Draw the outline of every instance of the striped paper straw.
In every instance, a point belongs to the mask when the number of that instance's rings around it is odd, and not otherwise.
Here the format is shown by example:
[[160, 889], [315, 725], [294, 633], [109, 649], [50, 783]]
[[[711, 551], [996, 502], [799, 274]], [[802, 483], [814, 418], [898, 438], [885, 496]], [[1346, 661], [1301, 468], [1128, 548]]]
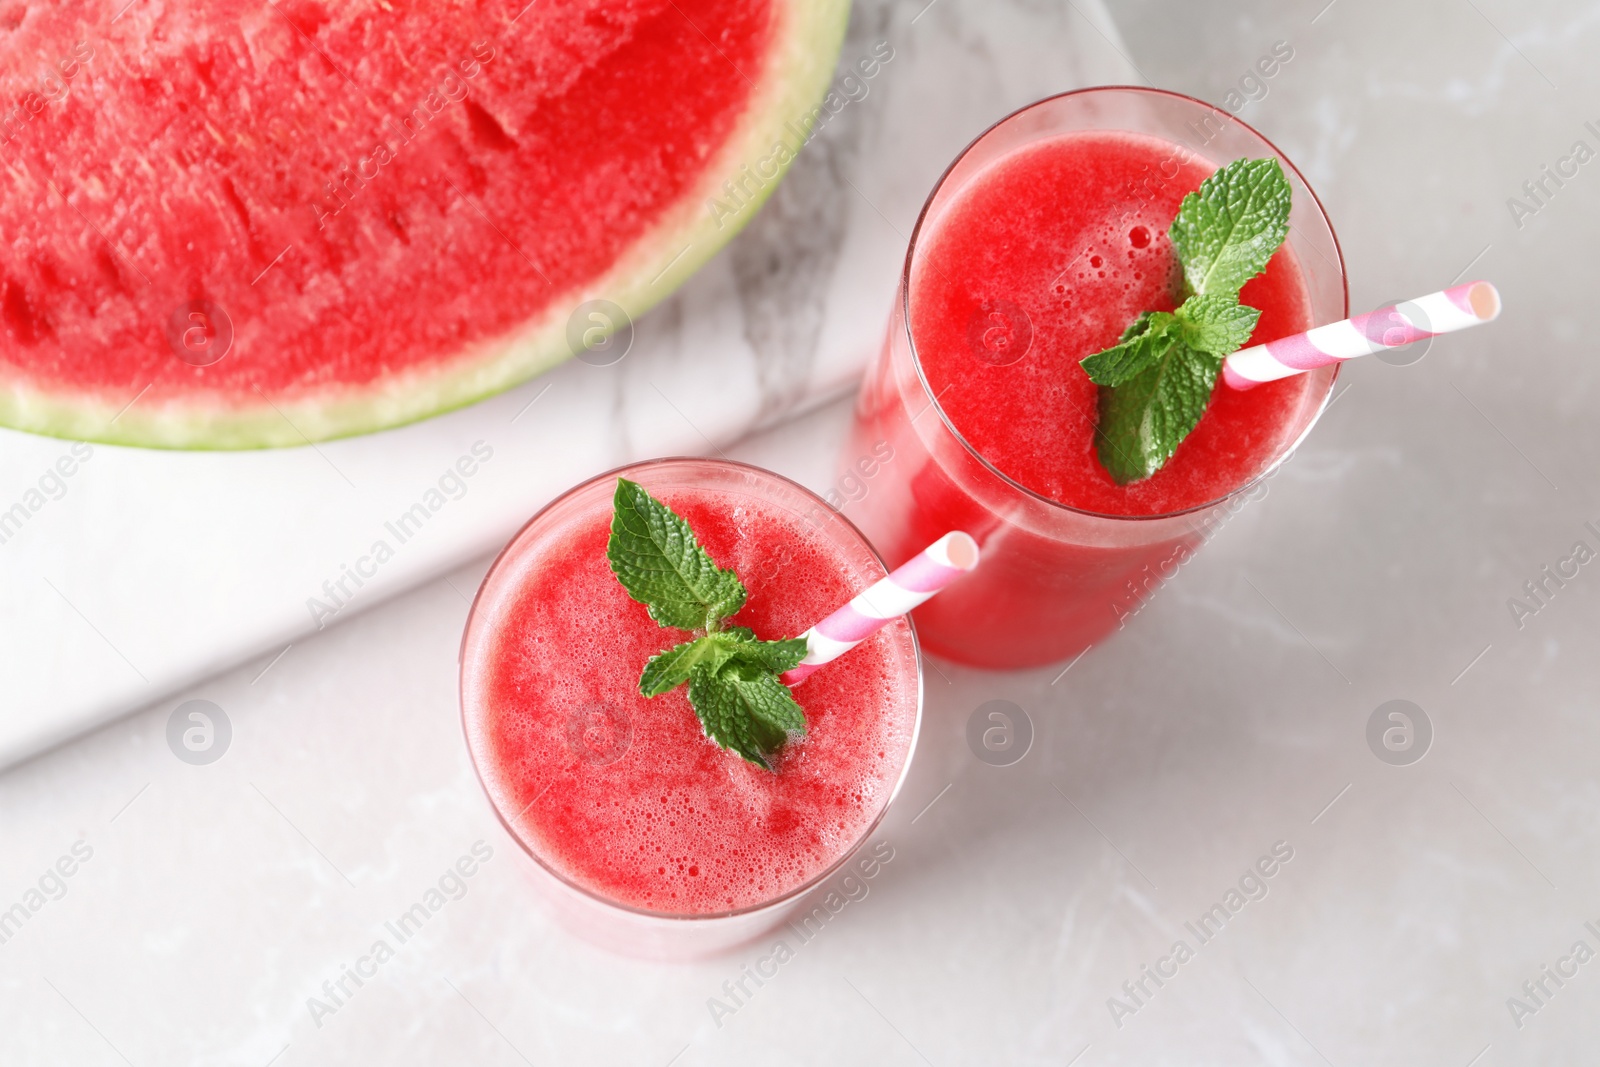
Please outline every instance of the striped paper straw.
[[975, 540], [963, 531], [950, 532], [804, 633], [808, 649], [801, 663], [781, 676], [781, 681], [790, 686], [797, 685], [817, 669], [844, 654], [896, 618], [911, 611], [978, 563], [979, 549]]
[[1326, 365], [1485, 323], [1497, 317], [1502, 309], [1499, 294], [1492, 284], [1478, 280], [1262, 345], [1242, 349], [1228, 356], [1222, 368], [1227, 385], [1241, 390]]

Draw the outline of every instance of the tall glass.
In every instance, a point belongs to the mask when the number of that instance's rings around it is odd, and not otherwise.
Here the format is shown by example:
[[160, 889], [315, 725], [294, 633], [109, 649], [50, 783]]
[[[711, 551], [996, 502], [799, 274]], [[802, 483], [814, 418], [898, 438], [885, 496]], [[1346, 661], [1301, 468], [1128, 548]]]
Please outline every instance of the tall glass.
[[[847, 894], [893, 853], [882, 841], [862, 853], [905, 779], [921, 718], [922, 687], [917, 639], [909, 619], [898, 620], [869, 640], [878, 644], [866, 658], [854, 650], [795, 688], [810, 728], [795, 749], [795, 763], [770, 772], [751, 767], [705, 740], [688, 704], [639, 696], [635, 685], [645, 658], [619, 650], [641, 641], [657, 649], [676, 640], [633, 603], [588, 627], [549, 627], [526, 607], [573, 569], [573, 560], [599, 559], [590, 593], [622, 597], [604, 563], [604, 535], [618, 476], [637, 482], [660, 500], [701, 503], [728, 517], [739, 559], [714, 557], [737, 570], [754, 606], [801, 598], [824, 566], [848, 586], [865, 586], [888, 572], [859, 530], [810, 491], [772, 472], [733, 462], [683, 458], [654, 460], [608, 472], [569, 491], [537, 514], [509, 543], [487, 573], [467, 619], [460, 655], [462, 723], [476, 772], [501, 822], [533, 862], [527, 867], [536, 889], [578, 935], [625, 954], [667, 959], [705, 956], [747, 942], [790, 917], [824, 883]], [[648, 906], [602, 887], [573, 861], [574, 852], [599, 855], [649, 883], [658, 863], [694, 863], [692, 858], [631, 857], [660, 843], [665, 825], [639, 842], [638, 819], [669, 811], [655, 803], [696, 788], [737, 815], [736, 819], [691, 806], [684, 823], [723, 818], [713, 843], [805, 839], [808, 851], [760, 868], [761, 894], [751, 889], [737, 907], [676, 910], [670, 905]], [[583, 677], [552, 676], [528, 667], [510, 689], [503, 684], [508, 661], [528, 656], [537, 643], [598, 648], [601, 661]], [[881, 724], [892, 743], [865, 754], [856, 780], [840, 785], [859, 738], [841, 734], [847, 723]], [[826, 824], [794, 827], [806, 818], [810, 788], [825, 791]], [[758, 538], [747, 530], [789, 530], [789, 538]], [[507, 742], [526, 719], [529, 741]], [[676, 764], [705, 772], [685, 782]]]
[[883, 350], [863, 386], [838, 482], [844, 508], [894, 567], [950, 529], [964, 529], [980, 540], [984, 555], [978, 569], [915, 611], [923, 647], [942, 657], [990, 669], [1042, 665], [1074, 656], [1122, 624], [1297, 445], [1328, 403], [1338, 367], [1318, 369], [1271, 460], [1225, 495], [1179, 511], [1145, 516], [1103, 514], [1068, 506], [1033, 491], [1004, 474], [961, 435], [929, 385], [911, 329], [911, 298], [924, 240], [947, 206], [986, 167], [1024, 145], [1073, 131], [1125, 131], [1157, 137], [1218, 166], [1240, 157], [1278, 157], [1294, 192], [1288, 243], [1299, 263], [1315, 323], [1348, 317], [1345, 271], [1338, 241], [1321, 205], [1299, 171], [1264, 137], [1234, 117], [1199, 100], [1169, 92], [1132, 87], [1106, 87], [1068, 93], [1038, 102], [998, 122], [966, 148], [937, 183], [913, 231]]

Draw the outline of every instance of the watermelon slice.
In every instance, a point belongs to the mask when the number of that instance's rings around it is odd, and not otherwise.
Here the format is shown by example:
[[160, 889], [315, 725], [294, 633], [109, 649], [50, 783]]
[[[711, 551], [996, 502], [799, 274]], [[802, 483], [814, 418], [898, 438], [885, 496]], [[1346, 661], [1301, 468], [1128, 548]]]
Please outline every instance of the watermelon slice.
[[6, 185], [0, 216], [0, 424], [50, 435], [157, 447], [236, 448], [293, 445], [403, 424], [511, 387], [605, 336], [604, 319], [573, 312], [599, 298], [637, 315], [672, 291], [751, 217], [799, 146], [831, 72], [848, 15], [848, 0], [279, 0], [66, 0], [50, 4], [0, 0], [0, 153]]

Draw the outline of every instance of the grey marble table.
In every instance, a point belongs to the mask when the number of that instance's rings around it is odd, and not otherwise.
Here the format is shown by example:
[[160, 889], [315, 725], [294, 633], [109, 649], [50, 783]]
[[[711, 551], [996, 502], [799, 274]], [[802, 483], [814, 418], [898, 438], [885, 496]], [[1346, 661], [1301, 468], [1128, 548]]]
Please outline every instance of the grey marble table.
[[[932, 664], [924, 732], [906, 790], [879, 833], [895, 857], [850, 905], [748, 997], [726, 991], [770, 945], [692, 966], [632, 963], [575, 941], [544, 913], [472, 778], [455, 713], [455, 647], [482, 561], [266, 657], [0, 775], [0, 908], [44, 885], [48, 899], [0, 949], [0, 1062], [67, 1064], [601, 1063], [674, 1064], [1440, 1065], [1591, 1064], [1600, 1053], [1600, 730], [1596, 718], [1600, 585], [1574, 544], [1600, 549], [1593, 291], [1600, 230], [1600, 5], [1590, 3], [1114, 0], [1111, 24], [1069, 2], [921, 1], [878, 11], [897, 49], [928, 37], [992, 57], [994, 84], [1023, 104], [1042, 79], [1015, 66], [1048, 24], [1151, 83], [1225, 101], [1301, 163], [1340, 231], [1358, 309], [1477, 275], [1497, 281], [1508, 309], [1500, 322], [1393, 361], [1350, 365], [1339, 398], [1293, 461], [1122, 632], [1069, 666], [999, 675]], [[494, 853], [466, 889], [331, 1016], [306, 1005], [449, 865], [481, 839]], [[728, 449], [824, 489], [849, 408], [844, 400]], [[167, 748], [167, 718], [180, 698], [226, 708], [233, 736], [218, 763], [189, 767]], [[1015, 702], [1035, 732], [1028, 754], [1005, 768], [981, 762], [965, 742], [968, 717], [990, 699]], [[1397, 752], [1371, 737], [1398, 699], [1409, 702], [1412, 745]], [[1251, 73], [1279, 41], [1294, 53], [1269, 80]]]

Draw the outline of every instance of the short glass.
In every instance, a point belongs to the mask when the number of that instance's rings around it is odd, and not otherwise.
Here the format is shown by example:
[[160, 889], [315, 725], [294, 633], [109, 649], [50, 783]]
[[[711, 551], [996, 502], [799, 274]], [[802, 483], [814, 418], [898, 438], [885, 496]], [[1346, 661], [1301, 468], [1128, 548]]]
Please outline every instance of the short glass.
[[1028, 143], [1076, 130], [1130, 131], [1162, 138], [1218, 165], [1240, 157], [1279, 158], [1294, 194], [1287, 242], [1297, 256], [1317, 324], [1349, 316], [1343, 255], [1322, 206], [1299, 171], [1262, 135], [1222, 110], [1181, 94], [1135, 87], [1101, 87], [1051, 97], [1018, 111], [987, 130], [960, 154], [935, 186], [913, 231], [883, 350], [862, 387], [838, 482], [844, 508], [894, 567], [950, 529], [964, 529], [982, 543], [983, 559], [977, 570], [914, 612], [925, 650], [944, 658], [986, 668], [1022, 668], [1073, 657], [1119, 626], [1299, 444], [1329, 401], [1338, 367], [1313, 370], [1308, 397], [1284, 435], [1284, 445], [1266, 466], [1230, 493], [1187, 509], [1163, 514], [1127, 516], [1081, 510], [1042, 496], [1005, 475], [963, 438], [930, 389], [909, 328], [911, 283], [920, 255], [919, 241], [947, 204], [989, 164]]
[[[574, 933], [620, 953], [658, 959], [699, 958], [745, 944], [788, 919], [812, 892], [836, 875], [877, 870], [871, 855], [857, 856], [884, 818], [905, 780], [922, 719], [921, 658], [911, 620], [898, 619], [879, 633], [888, 650], [884, 661], [899, 673], [901, 703], [886, 698], [882, 713], [903, 724], [904, 757], [889, 777], [879, 779], [881, 806], [849, 840], [836, 842], [836, 855], [800, 884], [777, 888], [771, 896], [731, 910], [681, 913], [646, 908], [612, 898], [562, 871], [535, 833], [523, 831], [523, 818], [535, 804], [518, 809], [516, 770], [503, 767], [492, 731], [497, 705], [489, 679], [497, 662], [497, 640], [511, 623], [511, 610], [542, 562], [572, 542], [576, 528], [600, 512], [609, 517], [618, 477], [636, 481], [657, 497], [674, 493], [703, 493], [718, 500], [743, 501], [790, 516], [861, 581], [874, 581], [888, 572], [870, 543], [853, 525], [809, 490], [777, 474], [741, 463], [671, 457], [614, 469], [570, 490], [533, 516], [490, 567], [469, 613], [460, 652], [460, 695], [465, 735], [476, 772], [501, 823], [534, 862], [527, 866], [535, 887]], [[574, 707], [566, 724], [567, 764], [557, 771], [597, 791], [625, 790], [644, 781], [658, 768], [640, 735], [641, 716], [666, 714], [659, 697], [612, 722], [584, 720], [587, 710]], [[739, 573], [754, 601], [761, 583], [777, 573]], [[616, 664], [630, 689], [643, 662]], [[540, 632], [541, 641], [584, 640], [582, 633]], [[830, 707], [806, 706], [808, 719], [814, 724]], [[561, 713], [541, 699], [537, 704], [553, 716]], [[717, 752], [715, 758], [739, 762], [736, 754]], [[778, 545], [776, 568], [789, 553]], [[823, 670], [847, 666], [848, 655]], [[796, 695], [807, 705], [805, 688]]]

